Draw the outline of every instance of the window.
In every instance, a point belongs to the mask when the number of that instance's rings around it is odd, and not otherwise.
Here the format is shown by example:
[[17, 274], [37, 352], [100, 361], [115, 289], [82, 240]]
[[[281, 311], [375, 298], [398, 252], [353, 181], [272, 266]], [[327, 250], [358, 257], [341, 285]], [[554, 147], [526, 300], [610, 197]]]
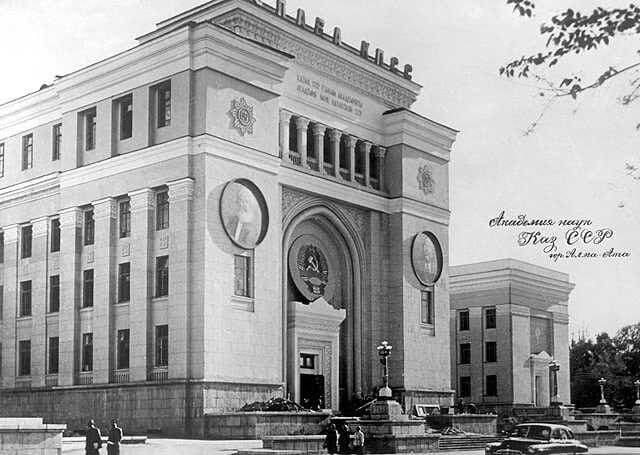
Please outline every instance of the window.
[[22, 226], [21, 233], [21, 258], [27, 258], [31, 257], [32, 253], [32, 225]]
[[132, 95], [128, 95], [122, 99], [118, 103], [119, 114], [120, 136], [120, 140], [131, 138], [132, 136], [133, 108]]
[[82, 307], [84, 308], [93, 307], [94, 287], [94, 273], [93, 269], [83, 271], [83, 296]]
[[4, 261], [4, 233], [2, 232], [0, 232], [0, 263], [3, 263]]
[[299, 363], [299, 367], [302, 369], [315, 369], [315, 358], [316, 356], [312, 354], [308, 354], [302, 353], [300, 355]]
[[253, 270], [251, 257], [242, 255], [234, 255], [234, 295], [245, 297], [253, 297]]
[[60, 304], [60, 279], [59, 275], [54, 275], [50, 277], [49, 300], [49, 312], [54, 313], [59, 312]]
[[155, 87], [156, 95], [157, 111], [157, 128], [169, 126], [171, 122], [171, 81], [167, 81]]
[[0, 322], [3, 318], [3, 307], [4, 293], [4, 289], [3, 285], [0, 285]]
[[95, 227], [94, 214], [93, 210], [86, 210], [84, 213], [84, 245], [94, 245]]
[[495, 375], [487, 375], [486, 378], [486, 395], [489, 396], [497, 396], [497, 376]]
[[31, 344], [30, 340], [19, 340], [18, 363], [18, 376], [29, 376], [31, 373]]
[[96, 109], [94, 108], [83, 113], [84, 121], [85, 143], [85, 150], [87, 151], [94, 150], [96, 146]]
[[81, 371], [85, 372], [88, 371], [93, 371], [93, 333], [86, 333], [82, 335], [81, 365]]
[[490, 308], [485, 310], [485, 328], [490, 329], [496, 328], [496, 309], [494, 308]]
[[461, 344], [460, 345], [460, 364], [469, 364], [471, 360], [471, 347], [469, 343], [463, 343]]
[[129, 367], [129, 329], [118, 330], [117, 339], [117, 369], [128, 369]]
[[155, 366], [161, 367], [164, 366], [168, 366], [168, 325], [160, 325], [156, 327], [155, 334], [156, 338], [155, 349]]
[[33, 134], [29, 134], [22, 137], [22, 171], [33, 168]]
[[119, 264], [118, 269], [118, 302], [128, 302], [130, 299], [130, 262]]
[[470, 397], [471, 395], [471, 377], [469, 376], [461, 376], [460, 378], [460, 382], [459, 397]]
[[169, 227], [169, 200], [168, 191], [162, 191], [157, 193], [156, 198], [156, 230], [160, 230], [165, 229]]
[[496, 362], [497, 360], [497, 347], [496, 342], [486, 342], [485, 345], [485, 361], [488, 362]]
[[119, 238], [126, 238], [130, 236], [131, 230], [131, 216], [130, 201], [126, 200], [119, 203]]
[[5, 147], [4, 143], [0, 143], [0, 177], [3, 177], [4, 175], [4, 170], [5, 152]]
[[51, 220], [51, 224], [50, 228], [51, 232], [51, 252], [60, 252], [60, 221], [57, 217]]
[[169, 267], [168, 262], [169, 256], [162, 256], [156, 258], [156, 297], [168, 296], [169, 274]]
[[470, 311], [466, 310], [464, 311], [460, 311], [459, 314], [459, 330], [461, 331], [465, 331], [469, 330], [469, 312]]
[[49, 337], [48, 364], [47, 374], [57, 374], [59, 371], [59, 337]]
[[52, 161], [56, 161], [60, 159], [61, 154], [62, 138], [62, 124], [57, 124], [52, 127]]
[[32, 284], [31, 279], [27, 281], [22, 281], [20, 284], [20, 301], [19, 316], [24, 317], [31, 316], [32, 304]]
[[434, 324], [433, 311], [433, 290], [421, 290], [421, 322], [425, 324]]

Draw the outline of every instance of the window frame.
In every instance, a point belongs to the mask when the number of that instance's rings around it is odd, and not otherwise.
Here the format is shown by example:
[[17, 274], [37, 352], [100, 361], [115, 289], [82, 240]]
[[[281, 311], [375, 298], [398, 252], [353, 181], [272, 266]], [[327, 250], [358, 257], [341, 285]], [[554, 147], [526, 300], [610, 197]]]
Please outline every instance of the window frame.
[[459, 346], [459, 363], [465, 365], [471, 364], [471, 344], [469, 343], [460, 343]]
[[[155, 298], [163, 297], [167, 297], [169, 294], [169, 255], [156, 256], [155, 273]], [[160, 264], [163, 262], [164, 260], [164, 264]]]
[[155, 113], [156, 115], [156, 127], [161, 128], [166, 127], [171, 125], [172, 115], [172, 95], [171, 80], [169, 79], [154, 86], [154, 97], [156, 105]]
[[[59, 374], [59, 337], [49, 337], [48, 340], [47, 370], [47, 374]], [[55, 343], [51, 342], [56, 339]], [[55, 350], [53, 349], [55, 345]]]
[[[235, 297], [248, 298], [254, 298], [254, 273], [253, 256], [246, 254], [234, 254], [234, 287], [233, 294]], [[240, 278], [237, 274], [241, 268], [242, 272]], [[242, 286], [238, 286], [240, 279], [242, 282]], [[240, 260], [244, 264], [239, 264]]]
[[494, 307], [492, 308], [486, 308], [485, 311], [485, 329], [495, 329], [497, 325], [497, 319], [496, 308]]
[[[468, 309], [464, 310], [459, 311], [458, 316], [459, 323], [458, 326], [458, 330], [461, 331], [469, 331], [470, 329], [470, 313]], [[464, 327], [463, 326], [463, 321], [467, 321]], [[464, 313], [465, 317], [462, 317]]]
[[[459, 397], [471, 397], [471, 376], [460, 376], [459, 381]], [[465, 394], [465, 389], [468, 388], [468, 392], [469, 393]], [[463, 383], [466, 382], [466, 384]]]
[[118, 207], [118, 232], [119, 238], [126, 238], [130, 237], [131, 233], [131, 209], [130, 200], [126, 199], [119, 202]]
[[82, 308], [92, 308], [94, 305], [94, 269], [83, 269], [82, 284]]
[[60, 275], [58, 274], [56, 275], [51, 275], [49, 278], [49, 304], [48, 313], [58, 313], [60, 310]]
[[4, 142], [0, 142], [0, 178], [4, 177], [5, 163], [5, 144]]
[[170, 208], [169, 195], [168, 190], [162, 190], [157, 192], [156, 193], [156, 231], [164, 230], [169, 228], [170, 224]]
[[434, 291], [433, 287], [429, 287], [421, 290], [420, 299], [420, 319], [422, 324], [430, 325], [434, 325], [435, 318], [434, 309]]
[[131, 266], [130, 262], [118, 263], [118, 303], [124, 303], [129, 302], [131, 297], [130, 286]]
[[24, 259], [32, 257], [32, 252], [33, 230], [33, 226], [29, 224], [30, 225], [25, 225], [21, 227], [21, 243], [20, 247], [21, 253], [21, 259]]
[[50, 244], [50, 252], [54, 253], [55, 252], [59, 252], [60, 250], [61, 231], [60, 224], [60, 218], [52, 218], [50, 222], [51, 239]]
[[29, 339], [27, 340], [19, 340], [18, 345], [18, 377], [24, 377], [31, 376], [31, 340]]
[[32, 316], [32, 299], [33, 287], [32, 280], [25, 280], [20, 282], [20, 290], [19, 313], [20, 318]]
[[83, 111], [82, 115], [83, 119], [84, 141], [84, 151], [92, 151], [96, 149], [97, 127], [97, 111], [95, 107]]
[[[493, 341], [489, 341], [485, 342], [485, 362], [488, 363], [493, 363], [497, 362], [497, 342]], [[492, 350], [489, 349], [489, 346], [492, 346]], [[492, 355], [490, 356], [490, 352], [492, 352]]]
[[[486, 375], [485, 378], [485, 396], [490, 397], [497, 397], [498, 395], [497, 379], [497, 375], [493, 374], [494, 375]], [[490, 390], [490, 378], [494, 383], [491, 388], [494, 390]]]
[[[162, 324], [155, 326], [155, 346], [154, 367], [168, 367], [169, 333], [168, 324]], [[160, 333], [164, 332], [166, 329], [166, 333]]]
[[82, 333], [81, 342], [81, 347], [80, 372], [93, 372], [93, 332]]
[[86, 209], [83, 213], [83, 245], [86, 246], [94, 245], [95, 241], [95, 226], [94, 209]]
[[29, 134], [22, 136], [22, 151], [21, 170], [25, 171], [33, 168], [33, 133], [29, 133]]
[[58, 123], [52, 126], [52, 161], [56, 161], [60, 160], [61, 156], [62, 138], [62, 123]]
[[[119, 128], [119, 140], [121, 141], [129, 139], [133, 137], [133, 94], [129, 94], [117, 100]], [[124, 128], [128, 125], [128, 128]]]
[[116, 370], [128, 370], [130, 367], [130, 329], [119, 329], [117, 333], [116, 344]]

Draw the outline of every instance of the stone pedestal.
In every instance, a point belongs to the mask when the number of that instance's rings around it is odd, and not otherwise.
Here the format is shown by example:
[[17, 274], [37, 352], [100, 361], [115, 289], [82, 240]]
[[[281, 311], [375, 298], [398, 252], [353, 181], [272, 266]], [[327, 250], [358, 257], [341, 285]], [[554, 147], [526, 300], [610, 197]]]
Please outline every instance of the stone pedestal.
[[403, 414], [401, 406], [397, 401], [389, 399], [390, 400], [382, 400], [378, 399], [372, 403], [368, 410], [367, 420], [408, 420], [408, 416]]
[[600, 403], [596, 408], [596, 413], [607, 414], [611, 414], [612, 412], [611, 408], [608, 404], [604, 403]]
[[0, 454], [5, 454], [28, 455], [32, 454], [51, 455], [59, 455], [62, 451], [62, 434], [67, 425], [43, 424], [42, 418], [0, 418]]
[[633, 405], [632, 412], [634, 414], [640, 414], [640, 403]]

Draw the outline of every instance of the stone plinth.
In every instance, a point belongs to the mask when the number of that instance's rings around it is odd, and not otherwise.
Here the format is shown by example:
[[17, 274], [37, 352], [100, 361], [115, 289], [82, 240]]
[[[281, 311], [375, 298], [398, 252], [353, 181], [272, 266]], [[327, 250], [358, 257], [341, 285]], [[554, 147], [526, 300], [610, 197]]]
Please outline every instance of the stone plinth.
[[234, 439], [260, 439], [266, 436], [289, 435], [317, 435], [323, 430], [322, 422], [331, 416], [331, 411], [324, 412], [243, 412], [212, 414], [205, 414], [204, 419], [204, 438], [209, 439], [223, 440]]
[[612, 412], [611, 407], [607, 404], [599, 404], [596, 408], [596, 413], [605, 414], [611, 414]]
[[640, 404], [635, 404], [632, 409], [632, 413], [635, 414], [640, 414]]
[[49, 424], [44, 424], [41, 418], [0, 418], [0, 454], [25, 455], [59, 455], [62, 450], [62, 433], [66, 429], [66, 425]]
[[404, 415], [400, 404], [394, 400], [376, 400], [369, 406], [367, 420], [408, 420], [408, 416]]
[[447, 427], [454, 427], [469, 433], [473, 433], [489, 435], [495, 435], [497, 432], [497, 415], [493, 414], [464, 414], [448, 415], [431, 415], [425, 416], [425, 421], [428, 426], [437, 430], [441, 430]]

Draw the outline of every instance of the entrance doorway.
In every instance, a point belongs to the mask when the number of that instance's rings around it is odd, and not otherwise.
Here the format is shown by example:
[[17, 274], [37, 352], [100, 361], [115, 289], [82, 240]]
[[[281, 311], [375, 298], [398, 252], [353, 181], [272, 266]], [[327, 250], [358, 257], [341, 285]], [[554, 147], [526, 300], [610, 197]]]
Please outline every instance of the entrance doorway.
[[542, 401], [543, 400], [542, 383], [542, 377], [537, 375], [535, 377], [535, 397], [536, 407], [543, 407], [544, 405]]
[[323, 409], [325, 406], [324, 402], [325, 390], [324, 386], [325, 380], [324, 375], [318, 374], [300, 374], [300, 388], [301, 404], [308, 409]]

